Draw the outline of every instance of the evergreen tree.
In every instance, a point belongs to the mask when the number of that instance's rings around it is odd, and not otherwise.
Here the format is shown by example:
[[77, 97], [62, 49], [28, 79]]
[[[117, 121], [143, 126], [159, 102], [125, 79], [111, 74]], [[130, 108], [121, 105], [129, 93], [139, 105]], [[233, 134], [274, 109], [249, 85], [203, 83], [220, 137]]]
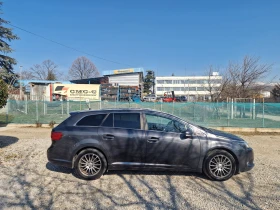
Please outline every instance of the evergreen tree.
[[[0, 78], [4, 79], [7, 83], [11, 83], [12, 79], [13, 81], [15, 77], [15, 75], [13, 71], [13, 65], [17, 64], [16, 63], [16, 61], [14, 58], [7, 56], [7, 54], [12, 52], [13, 51], [10, 46], [8, 42], [10, 42], [13, 40], [20, 39], [14, 34], [13, 34], [12, 30], [13, 29], [2, 26], [5, 24], [9, 24], [9, 21], [3, 20], [5, 19], [0, 18]], [[0, 14], [2, 14], [1, 12], [2, 2], [0, 2]]]
[[271, 92], [273, 96], [273, 97], [275, 100], [276, 101], [280, 101], [280, 84], [276, 84]]
[[144, 93], [150, 93], [151, 88], [153, 87], [153, 91], [152, 91], [154, 94], [154, 85], [155, 81], [154, 83], [155, 78], [154, 75], [154, 71], [150, 70], [147, 70], [147, 73], [144, 79]]
[[0, 78], [0, 108], [1, 108], [6, 105], [6, 104], [8, 97], [8, 87], [6, 83]]

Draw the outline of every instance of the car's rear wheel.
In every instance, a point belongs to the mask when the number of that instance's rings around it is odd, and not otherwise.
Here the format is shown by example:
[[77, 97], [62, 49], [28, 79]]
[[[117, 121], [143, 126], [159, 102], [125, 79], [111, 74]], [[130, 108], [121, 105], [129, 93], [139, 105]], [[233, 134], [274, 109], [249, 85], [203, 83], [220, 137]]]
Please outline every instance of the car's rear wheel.
[[210, 179], [218, 181], [224, 181], [229, 179], [235, 174], [236, 168], [236, 162], [233, 156], [228, 152], [224, 150], [214, 150], [209, 153], [206, 157], [205, 161], [204, 162], [204, 169], [203, 167], [204, 172]]
[[84, 179], [90, 180], [94, 180], [100, 178], [104, 173], [107, 167], [107, 163], [106, 159], [102, 153], [95, 149], [86, 149], [82, 151], [81, 151], [76, 158], [74, 166], [76, 174], [80, 177]]

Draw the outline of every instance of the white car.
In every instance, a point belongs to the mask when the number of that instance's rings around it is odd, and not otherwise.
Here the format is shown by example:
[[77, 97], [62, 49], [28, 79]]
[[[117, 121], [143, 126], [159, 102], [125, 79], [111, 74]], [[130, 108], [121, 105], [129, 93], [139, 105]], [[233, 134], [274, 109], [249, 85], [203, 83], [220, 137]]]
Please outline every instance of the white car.
[[143, 97], [143, 100], [146, 101], [156, 101], [157, 98], [155, 94], [149, 94], [151, 95], [147, 95]]

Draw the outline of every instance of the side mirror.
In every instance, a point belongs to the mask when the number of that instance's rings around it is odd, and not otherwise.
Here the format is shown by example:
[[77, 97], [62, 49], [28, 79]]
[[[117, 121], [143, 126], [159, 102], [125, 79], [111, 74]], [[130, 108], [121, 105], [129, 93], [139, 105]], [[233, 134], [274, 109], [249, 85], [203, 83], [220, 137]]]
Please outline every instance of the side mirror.
[[192, 132], [188, 130], [184, 132], [184, 137], [188, 139], [191, 139], [192, 137]]

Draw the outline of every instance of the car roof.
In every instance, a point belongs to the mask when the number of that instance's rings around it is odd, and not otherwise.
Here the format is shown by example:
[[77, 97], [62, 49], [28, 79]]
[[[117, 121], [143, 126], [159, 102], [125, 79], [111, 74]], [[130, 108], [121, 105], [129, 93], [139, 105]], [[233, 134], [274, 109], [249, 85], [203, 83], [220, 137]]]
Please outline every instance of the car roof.
[[155, 113], [171, 115], [171, 114], [163, 112], [156, 110], [145, 108], [106, 108], [108, 109], [91, 110], [78, 111], [70, 112], [70, 116], [71, 115], [82, 113], [86, 114], [95, 113], [108, 113], [112, 112], [116, 113], [131, 112], [140, 112], [151, 113]]

